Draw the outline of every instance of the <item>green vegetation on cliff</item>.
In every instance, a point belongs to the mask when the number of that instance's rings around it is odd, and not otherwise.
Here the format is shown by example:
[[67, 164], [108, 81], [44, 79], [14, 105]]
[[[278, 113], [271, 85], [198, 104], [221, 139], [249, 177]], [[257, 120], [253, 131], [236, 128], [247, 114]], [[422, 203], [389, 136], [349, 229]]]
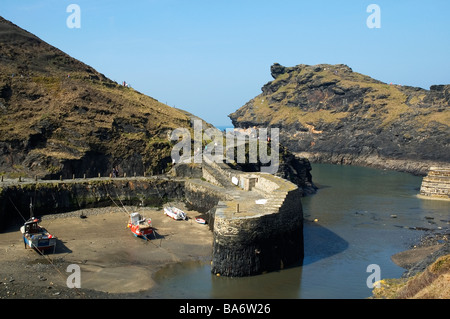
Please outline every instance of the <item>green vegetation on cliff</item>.
[[373, 298], [380, 299], [450, 299], [450, 287], [449, 283], [450, 279], [450, 255], [446, 255], [439, 258], [424, 271], [410, 278], [390, 279], [384, 279], [379, 282], [378, 281], [379, 287], [373, 290]]
[[279, 127], [282, 141], [292, 151], [325, 154], [324, 158], [340, 154], [356, 157], [376, 157], [390, 159], [408, 159], [450, 162], [450, 85], [434, 85], [428, 90], [420, 88], [385, 83], [353, 71], [350, 67], [341, 64], [335, 65], [322, 64], [313, 66], [301, 65], [286, 67], [276, 63], [271, 68], [273, 80], [262, 87], [262, 93], [251, 100], [229, 116], [236, 127]]
[[159, 172], [167, 168], [170, 163], [171, 143], [169, 139], [171, 130], [181, 127], [190, 127], [190, 120], [187, 115], [131, 88], [112, 81], [89, 66], [71, 57], [10, 22], [0, 17], [0, 171], [9, 176], [20, 174], [31, 176], [81, 175], [85, 173], [92, 176], [109, 173], [113, 166], [118, 166], [120, 171], [129, 174], [148, 172]]

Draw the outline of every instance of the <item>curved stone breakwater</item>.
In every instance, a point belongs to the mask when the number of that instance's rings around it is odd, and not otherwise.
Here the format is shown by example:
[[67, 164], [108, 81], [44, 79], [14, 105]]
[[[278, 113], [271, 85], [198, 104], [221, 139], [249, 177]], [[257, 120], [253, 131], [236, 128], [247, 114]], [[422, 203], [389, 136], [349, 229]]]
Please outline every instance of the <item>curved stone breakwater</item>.
[[233, 196], [232, 200], [218, 202], [215, 214], [212, 271], [215, 275], [233, 276], [247, 276], [260, 274], [265, 272], [279, 270], [298, 263], [303, 259], [304, 252], [303, 245], [303, 216], [301, 202], [301, 190], [293, 184], [273, 175], [261, 173], [254, 173], [249, 176], [240, 176], [254, 181], [254, 185], [250, 191], [229, 191]]
[[220, 189], [223, 197], [217, 204], [214, 215], [213, 236], [212, 271], [215, 275], [239, 277], [255, 275], [284, 268], [301, 262], [304, 254], [303, 235], [303, 214], [301, 200], [304, 191], [291, 182], [268, 173], [246, 173], [231, 169], [227, 164], [210, 161], [206, 156], [202, 164], [202, 177]]
[[[84, 208], [117, 205], [161, 206], [168, 201], [183, 201], [194, 210], [204, 213], [213, 234], [212, 261], [212, 273], [225, 276], [248, 276], [281, 269], [301, 262], [303, 255], [303, 216], [301, 203], [302, 191], [293, 183], [267, 173], [243, 173], [212, 162], [206, 162], [196, 171], [197, 177], [179, 177], [175, 171], [173, 176], [160, 176], [144, 177], [79, 179], [52, 181], [43, 180], [0, 184], [0, 232], [11, 225], [21, 223], [32, 215], [37, 216], [67, 212]], [[33, 208], [30, 212], [30, 202]]]

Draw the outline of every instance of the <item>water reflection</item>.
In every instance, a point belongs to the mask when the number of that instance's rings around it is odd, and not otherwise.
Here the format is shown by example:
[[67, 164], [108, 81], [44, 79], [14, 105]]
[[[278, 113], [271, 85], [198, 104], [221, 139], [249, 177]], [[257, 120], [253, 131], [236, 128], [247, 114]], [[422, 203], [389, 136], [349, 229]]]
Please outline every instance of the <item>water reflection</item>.
[[260, 299], [294, 299], [298, 297], [301, 286], [302, 267], [294, 267], [285, 270], [273, 272], [257, 276], [238, 278], [216, 277], [212, 278], [212, 291], [211, 298], [227, 298], [248, 299], [255, 298], [256, 295]]

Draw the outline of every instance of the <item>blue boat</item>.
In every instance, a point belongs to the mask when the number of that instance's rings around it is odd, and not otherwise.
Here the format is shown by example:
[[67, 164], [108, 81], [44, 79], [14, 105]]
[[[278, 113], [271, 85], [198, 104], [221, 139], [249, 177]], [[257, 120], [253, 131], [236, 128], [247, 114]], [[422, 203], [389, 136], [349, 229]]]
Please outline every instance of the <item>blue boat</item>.
[[32, 217], [21, 226], [20, 230], [23, 236], [25, 248], [29, 247], [37, 250], [41, 253], [43, 253], [47, 250], [53, 248], [53, 252], [55, 251], [57, 238], [51, 234], [44, 228], [39, 225], [39, 219]]

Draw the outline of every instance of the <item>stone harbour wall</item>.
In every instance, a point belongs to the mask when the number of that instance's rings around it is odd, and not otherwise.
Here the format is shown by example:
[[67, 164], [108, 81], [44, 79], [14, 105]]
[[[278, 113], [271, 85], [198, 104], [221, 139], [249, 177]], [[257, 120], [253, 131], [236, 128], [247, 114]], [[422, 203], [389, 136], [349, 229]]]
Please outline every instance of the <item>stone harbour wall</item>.
[[[225, 276], [250, 276], [281, 269], [301, 263], [303, 256], [303, 215], [301, 202], [302, 190], [294, 184], [282, 178], [266, 173], [246, 173], [229, 171], [223, 172], [220, 166], [207, 166], [220, 181], [220, 186], [199, 178], [168, 176], [78, 179], [50, 181], [44, 180], [0, 183], [0, 232], [13, 225], [19, 225], [32, 216], [38, 217], [44, 215], [62, 213], [90, 207], [133, 205], [160, 207], [171, 201], [184, 201], [189, 208], [201, 212], [207, 221], [213, 234], [212, 261], [211, 271], [215, 274]], [[244, 181], [252, 181], [251, 185], [244, 183], [233, 184], [229, 181], [237, 177]]]
[[304, 254], [303, 243], [303, 216], [301, 203], [302, 191], [295, 185], [287, 181], [269, 174], [257, 173], [251, 173], [257, 176], [259, 185], [278, 185], [277, 189], [268, 188], [267, 192], [259, 190], [246, 192], [244, 191], [234, 195], [233, 201], [220, 201], [217, 206], [215, 214], [212, 271], [216, 275], [236, 277], [257, 275], [266, 272], [278, 270], [301, 263]]
[[427, 176], [423, 178], [420, 191], [420, 196], [433, 199], [439, 199], [450, 200], [450, 167], [431, 167], [428, 172]]
[[185, 201], [187, 206], [191, 209], [202, 213], [204, 218], [209, 226], [210, 230], [212, 230], [214, 223], [215, 213], [216, 207], [221, 200], [232, 200], [232, 197], [228, 195], [223, 190], [223, 188], [216, 186], [204, 181], [196, 179], [190, 179], [185, 181]]
[[[171, 179], [159, 177], [136, 177], [134, 178], [114, 178], [80, 179], [57, 181], [40, 180], [36, 182], [25, 182], [8, 185], [0, 185], [0, 231], [13, 224], [23, 223], [23, 219], [28, 219], [32, 213], [35, 217], [44, 215], [62, 213], [83, 208], [122, 205], [162, 206], [166, 202], [172, 200], [183, 200], [185, 196], [184, 185], [184, 179]], [[29, 207], [32, 203], [32, 212]]]

